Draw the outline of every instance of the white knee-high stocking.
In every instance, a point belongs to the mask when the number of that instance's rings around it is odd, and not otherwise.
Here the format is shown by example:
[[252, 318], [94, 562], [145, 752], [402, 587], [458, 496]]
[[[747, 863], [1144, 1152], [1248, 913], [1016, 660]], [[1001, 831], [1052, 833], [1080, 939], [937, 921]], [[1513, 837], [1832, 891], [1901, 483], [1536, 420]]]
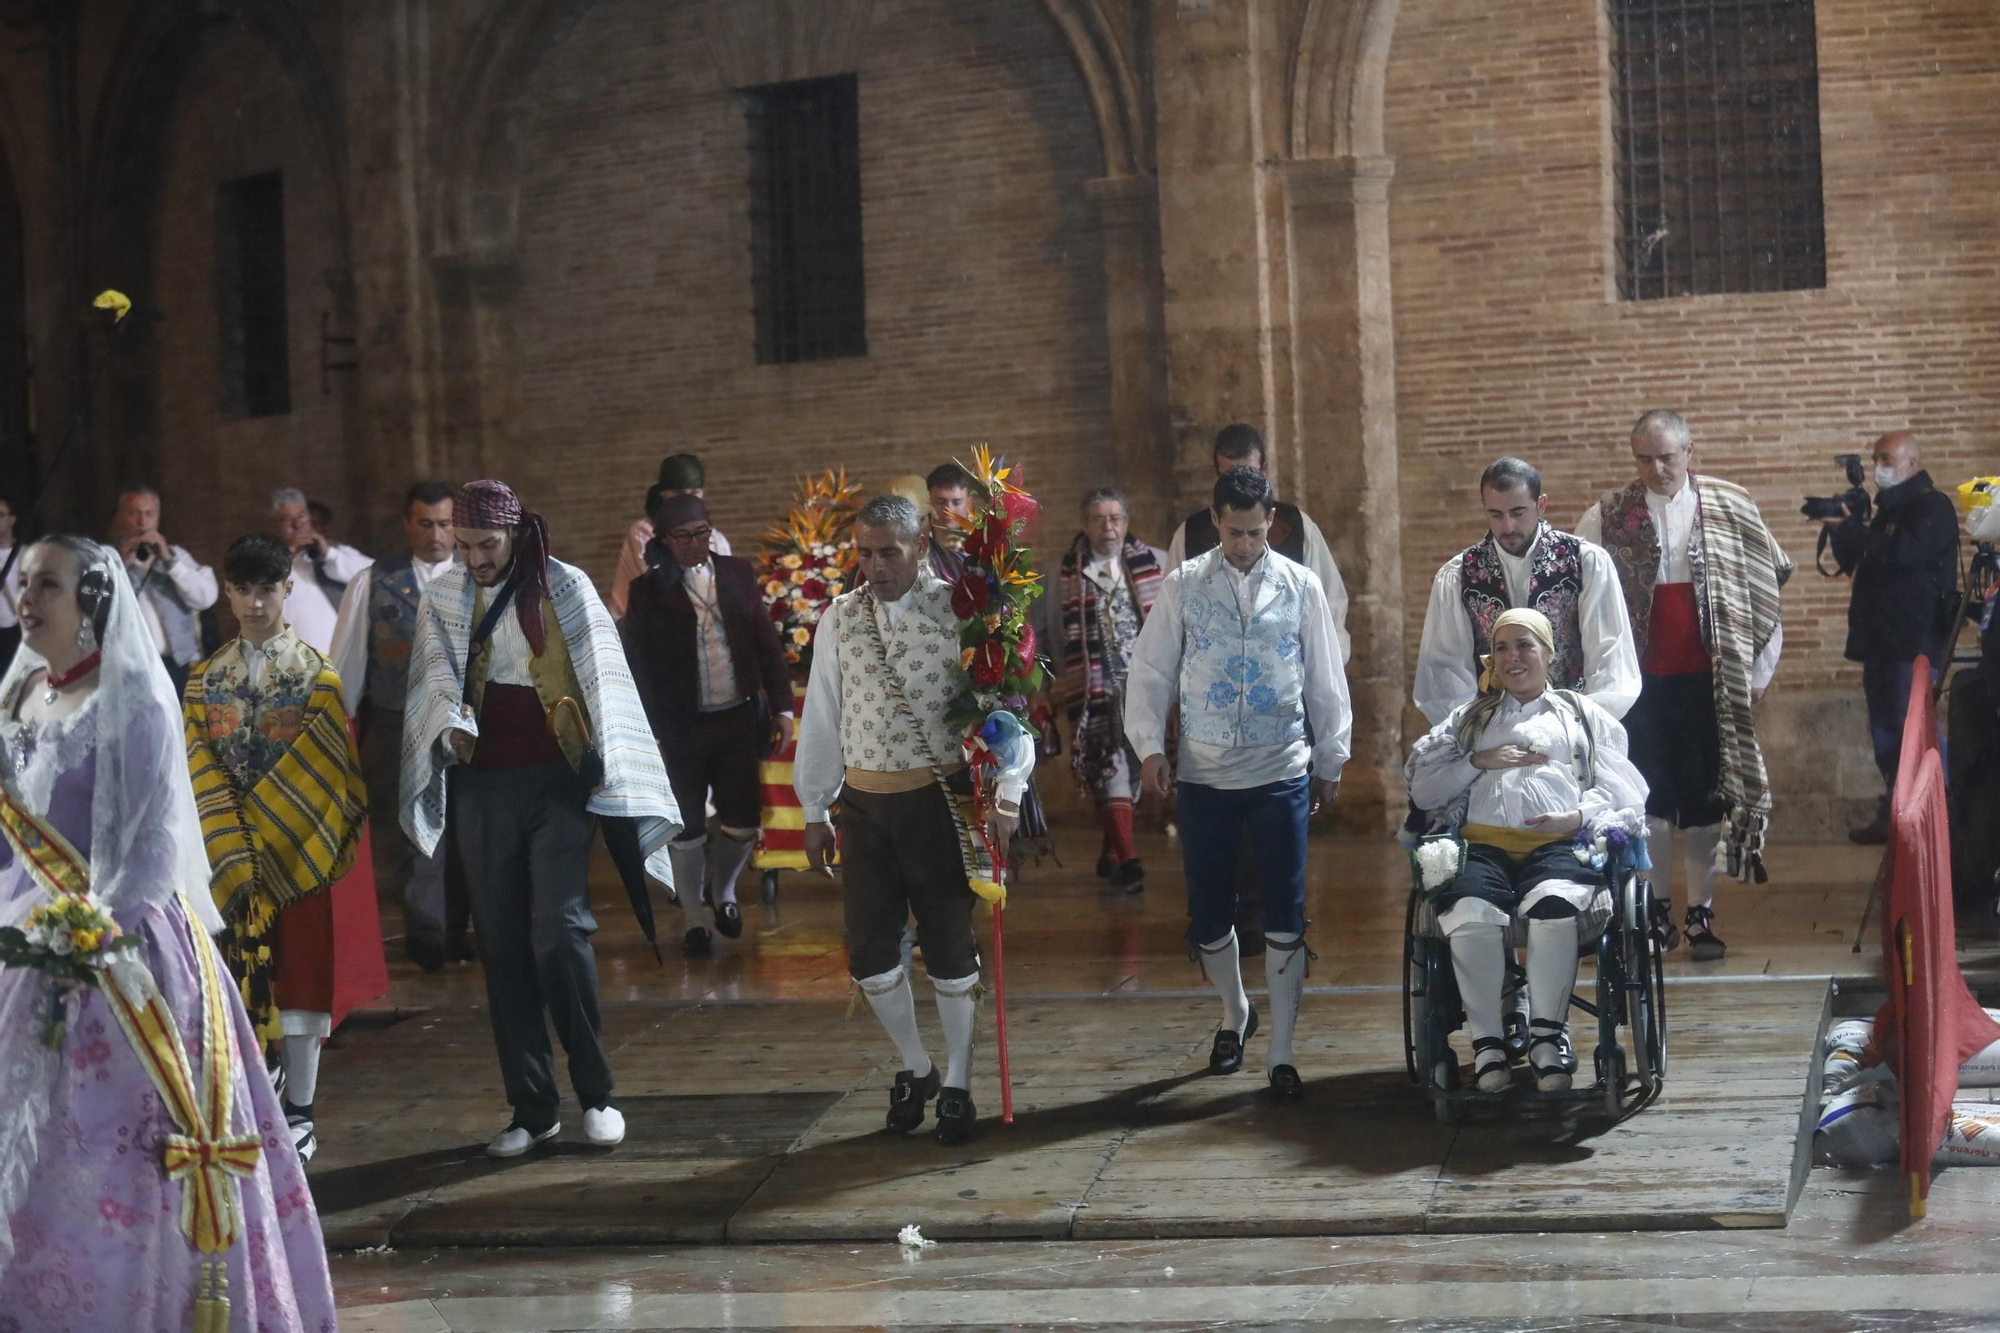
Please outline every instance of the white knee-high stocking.
[[1202, 966], [1221, 999], [1224, 1007], [1224, 1030], [1241, 1033], [1248, 1019], [1250, 1005], [1243, 986], [1237, 937], [1233, 928], [1223, 936], [1210, 943], [1199, 944]]
[[1528, 919], [1527, 970], [1531, 1020], [1566, 1024], [1570, 997], [1576, 976], [1578, 960], [1578, 924], [1575, 916], [1548, 919], [1534, 918]]
[[684, 841], [678, 840], [669, 843], [669, 854], [679, 901], [688, 929], [702, 924], [703, 894], [706, 864], [705, 835]]
[[1722, 831], [1720, 823], [1683, 830], [1688, 907], [1712, 907], [1718, 876], [1716, 857]]
[[321, 1039], [317, 1034], [285, 1035], [282, 1040], [282, 1058], [286, 1072], [285, 1100], [293, 1106], [303, 1109], [311, 1107], [314, 1101], [321, 1054]]
[[1653, 897], [1663, 904], [1671, 904], [1672, 859], [1674, 848], [1675, 827], [1672, 821], [1648, 815], [1646, 822], [1648, 834], [1647, 849], [1652, 866], [1651, 879]]
[[1266, 933], [1265, 970], [1270, 999], [1271, 1019], [1267, 1067], [1294, 1064], [1293, 1039], [1308, 969], [1308, 955], [1301, 935], [1294, 933]]
[[1448, 939], [1454, 970], [1472, 1038], [1501, 1038], [1503, 1034], [1501, 999], [1505, 970], [1505, 928], [1496, 924], [1475, 921], [1462, 923], [1451, 930]]
[[970, 1070], [977, 1016], [975, 988], [979, 980], [979, 973], [956, 979], [931, 978], [936, 1004], [944, 1034], [947, 1060], [942, 1086], [970, 1091]]
[[756, 830], [737, 830], [720, 827], [716, 834], [708, 838], [706, 865], [706, 878], [714, 905], [718, 907], [725, 903], [735, 903], [738, 879], [750, 860], [754, 850]]
[[905, 1066], [919, 1079], [928, 1074], [933, 1065], [925, 1052], [917, 1024], [913, 994], [906, 971], [900, 965], [887, 972], [859, 980], [858, 983], [881, 1024], [896, 1047]]

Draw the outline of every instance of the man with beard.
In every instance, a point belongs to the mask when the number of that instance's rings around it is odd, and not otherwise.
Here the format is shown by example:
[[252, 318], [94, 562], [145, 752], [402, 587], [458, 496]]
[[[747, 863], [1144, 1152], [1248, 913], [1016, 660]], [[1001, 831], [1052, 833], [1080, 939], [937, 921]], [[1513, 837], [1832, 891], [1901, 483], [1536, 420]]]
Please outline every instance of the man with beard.
[[1482, 658], [1491, 652], [1491, 628], [1503, 612], [1519, 606], [1540, 611], [1551, 624], [1554, 644], [1549, 683], [1590, 697], [1615, 718], [1623, 716], [1642, 690], [1639, 665], [1616, 567], [1606, 551], [1572, 535], [1555, 531], [1544, 518], [1547, 501], [1538, 470], [1518, 457], [1502, 457], [1482, 473], [1480, 491], [1490, 530], [1486, 537], [1439, 568], [1425, 616], [1414, 682], [1414, 702], [1434, 726], [1479, 695]]
[[602, 1038], [587, 877], [594, 816], [633, 819], [650, 874], [672, 884], [668, 844], [681, 821], [612, 621], [583, 571], [549, 558], [546, 523], [499, 481], [477, 481], [460, 488], [453, 501], [455, 547], [462, 564], [435, 579], [421, 602], [409, 677], [400, 797], [404, 829], [427, 855], [448, 830], [465, 873], [485, 960], [488, 1006], [513, 1120], [486, 1147], [491, 1157], [517, 1157], [559, 1133], [559, 1101], [547, 1028], [552, 1023], [564, 1047], [588, 1142], [606, 1148], [623, 1140], [624, 1116], [612, 1103], [613, 1080]]

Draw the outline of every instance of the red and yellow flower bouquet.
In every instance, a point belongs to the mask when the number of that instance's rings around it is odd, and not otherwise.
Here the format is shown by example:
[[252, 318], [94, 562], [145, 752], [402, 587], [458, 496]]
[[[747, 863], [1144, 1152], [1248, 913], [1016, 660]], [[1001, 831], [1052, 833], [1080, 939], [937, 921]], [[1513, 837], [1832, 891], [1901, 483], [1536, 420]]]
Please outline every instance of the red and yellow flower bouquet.
[[841, 471], [828, 470], [818, 476], [801, 478], [795, 503], [785, 520], [764, 533], [763, 549], [756, 562], [764, 600], [789, 662], [801, 677], [809, 671], [814, 630], [830, 602], [854, 584], [856, 565], [853, 543], [853, 525], [861, 488]]

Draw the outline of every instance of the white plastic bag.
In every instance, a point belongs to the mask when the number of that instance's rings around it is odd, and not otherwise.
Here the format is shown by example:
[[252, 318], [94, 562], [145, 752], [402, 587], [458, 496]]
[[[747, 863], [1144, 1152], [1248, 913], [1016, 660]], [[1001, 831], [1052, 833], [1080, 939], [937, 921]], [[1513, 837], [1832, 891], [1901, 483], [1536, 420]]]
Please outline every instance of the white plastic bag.
[[1815, 1159], [1823, 1163], [1844, 1167], [1864, 1167], [1893, 1162], [1898, 1156], [1898, 1100], [1894, 1083], [1882, 1082], [1858, 1087], [1832, 1097], [1824, 1106], [1814, 1134]]
[[2000, 1105], [1963, 1102], [1954, 1102], [1947, 1131], [1933, 1160], [1937, 1166], [2000, 1166]]

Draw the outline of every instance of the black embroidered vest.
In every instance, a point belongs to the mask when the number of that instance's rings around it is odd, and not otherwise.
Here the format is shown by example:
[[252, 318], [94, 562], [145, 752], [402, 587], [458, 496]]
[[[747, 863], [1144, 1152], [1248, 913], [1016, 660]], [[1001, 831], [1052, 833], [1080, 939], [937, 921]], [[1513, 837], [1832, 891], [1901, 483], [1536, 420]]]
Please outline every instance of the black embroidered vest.
[[[1554, 632], [1556, 655], [1550, 671], [1550, 683], [1557, 688], [1578, 689], [1583, 685], [1584, 664], [1579, 615], [1582, 580], [1580, 539], [1542, 525], [1532, 558], [1527, 605], [1547, 617]], [[1491, 534], [1461, 555], [1461, 600], [1473, 626], [1476, 656], [1490, 653], [1492, 625], [1512, 606], [1497, 545]]]

